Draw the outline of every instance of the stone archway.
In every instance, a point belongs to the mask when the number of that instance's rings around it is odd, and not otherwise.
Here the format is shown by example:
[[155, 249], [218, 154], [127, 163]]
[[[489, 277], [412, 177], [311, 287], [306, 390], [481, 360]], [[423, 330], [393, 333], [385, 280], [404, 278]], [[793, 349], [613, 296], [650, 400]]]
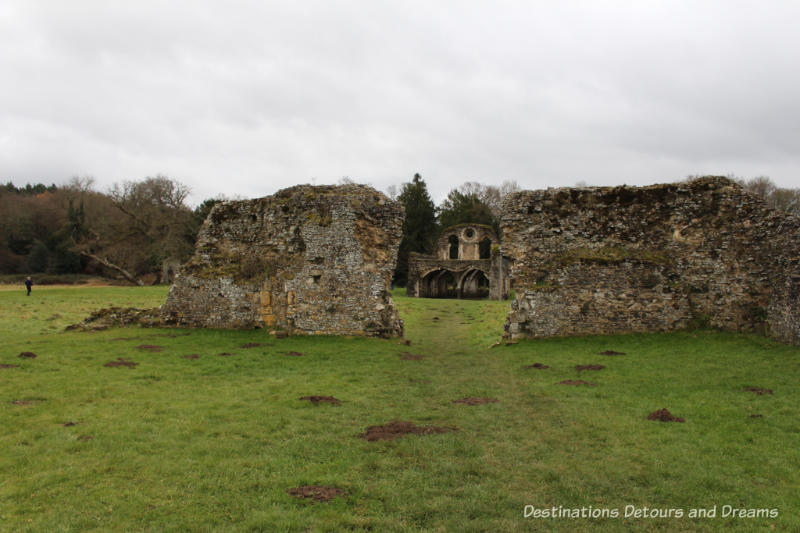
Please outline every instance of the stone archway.
[[459, 284], [457, 279], [453, 272], [445, 269], [438, 269], [427, 273], [420, 281], [419, 293], [421, 297], [438, 298], [457, 298], [459, 295]]
[[420, 297], [437, 298], [455, 298], [480, 299], [489, 297], [490, 279], [485, 271], [475, 268], [462, 271], [454, 271], [447, 269], [435, 269], [428, 272], [419, 280], [417, 293]]
[[[509, 293], [508, 276], [510, 261], [499, 251], [499, 240], [491, 227], [472, 223], [465, 223], [452, 226], [442, 231], [432, 255], [409, 252], [408, 267], [407, 295], [417, 297], [475, 298], [505, 299]], [[443, 285], [439, 286], [436, 282], [444, 271], [450, 272], [456, 281], [455, 294], [449, 284], [444, 282], [445, 278], [441, 278]]]
[[459, 286], [459, 298], [476, 299], [488, 298], [490, 293], [490, 281], [486, 274], [481, 269], [470, 269], [465, 272], [460, 281]]

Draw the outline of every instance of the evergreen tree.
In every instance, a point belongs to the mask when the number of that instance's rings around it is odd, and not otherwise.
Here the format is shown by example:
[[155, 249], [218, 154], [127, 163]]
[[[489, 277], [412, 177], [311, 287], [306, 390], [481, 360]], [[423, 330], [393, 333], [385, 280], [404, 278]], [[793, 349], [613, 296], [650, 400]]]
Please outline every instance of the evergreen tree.
[[483, 201], [477, 193], [473, 192], [463, 192], [453, 188], [438, 209], [438, 222], [440, 227], [444, 229], [457, 224], [468, 223], [482, 224], [490, 226], [494, 229], [495, 233], [499, 235], [499, 221], [487, 203]]
[[395, 274], [395, 283], [402, 287], [406, 285], [408, 273], [408, 258], [410, 252], [432, 253], [438, 231], [437, 230], [435, 207], [429, 194], [425, 182], [417, 172], [410, 183], [404, 183], [397, 199], [405, 208], [405, 220], [403, 226], [403, 238], [399, 247], [397, 267]]
[[193, 213], [197, 227], [198, 228], [201, 226], [213, 208], [219, 203], [225, 201], [221, 198], [209, 198], [205, 200], [193, 210]]

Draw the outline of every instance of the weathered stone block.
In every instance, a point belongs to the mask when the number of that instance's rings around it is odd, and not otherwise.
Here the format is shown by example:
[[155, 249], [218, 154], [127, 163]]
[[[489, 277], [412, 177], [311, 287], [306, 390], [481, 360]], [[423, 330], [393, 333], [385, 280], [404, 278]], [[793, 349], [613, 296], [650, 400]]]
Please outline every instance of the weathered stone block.
[[272, 196], [253, 200], [223, 202], [212, 210], [199, 233], [195, 255], [182, 269], [172, 286], [162, 312], [165, 322], [193, 327], [250, 328], [266, 327], [296, 334], [337, 334], [379, 336], [402, 336], [403, 328], [389, 291], [402, 232], [403, 207], [371, 188], [363, 185], [313, 186], [305, 185], [282, 190]]
[[510, 196], [504, 205], [502, 254], [512, 259], [511, 279], [517, 298], [507, 319], [506, 330], [513, 337], [616, 333], [680, 329], [693, 322], [736, 331], [766, 331], [775, 338], [800, 345], [800, 280], [791, 276], [800, 274], [800, 218], [767, 208], [760, 198], [746, 192], [731, 179], [708, 177], [686, 182], [644, 187], [601, 187], [524, 191]]

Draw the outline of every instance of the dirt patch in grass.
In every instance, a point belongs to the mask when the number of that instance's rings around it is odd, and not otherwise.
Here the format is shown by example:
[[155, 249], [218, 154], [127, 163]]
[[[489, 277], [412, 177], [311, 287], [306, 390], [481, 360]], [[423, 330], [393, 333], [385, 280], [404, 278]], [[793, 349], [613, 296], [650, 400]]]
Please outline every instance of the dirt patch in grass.
[[458, 400], [453, 400], [452, 404], [453, 403], [458, 404], [470, 405], [468, 406], [481, 405], [491, 403], [496, 403], [499, 401], [495, 398], [483, 397], [466, 397]]
[[31, 405], [37, 403], [46, 402], [47, 400], [46, 398], [36, 397], [26, 397], [28, 398], [14, 400], [10, 401], [11, 404], [20, 406], [24, 406]]
[[298, 399], [309, 401], [314, 405], [318, 405], [321, 403], [327, 403], [338, 406], [342, 403], [339, 400], [332, 396], [327, 396], [314, 395], [301, 397]]
[[168, 333], [155, 335], [152, 337], [158, 337], [175, 338], [183, 336], [188, 336], [192, 334], [191, 332], [185, 332], [180, 334], [174, 333]]
[[607, 350], [603, 352], [599, 352], [600, 355], [609, 356], [615, 356], [626, 355], [626, 353], [624, 352], [619, 352], [611, 350]]
[[90, 435], [82, 435], [78, 437], [79, 442], [80, 441], [88, 441], [93, 439], [94, 437]]
[[407, 339], [403, 339], [396, 343], [399, 345], [411, 346], [412, 342], [411, 340]]
[[606, 367], [604, 365], [590, 364], [586, 365], [576, 365], [574, 368], [578, 371], [592, 370], [595, 371], [602, 370]]
[[155, 345], [144, 344], [136, 346], [136, 348], [142, 351], [155, 352], [161, 352], [164, 348], [163, 346]]
[[409, 352], [404, 352], [400, 354], [400, 358], [404, 360], [421, 360], [425, 357], [424, 356], [419, 354], [413, 354]]
[[9, 364], [0, 364], [0, 369], [4, 369], [17, 368], [19, 367], [19, 365]]
[[218, 356], [223, 357], [228, 357], [233, 356], [236, 354], [226, 352], [222, 352], [222, 353], [217, 354]]
[[246, 349], [259, 347], [263, 345], [261, 343], [251, 342], [252, 343], [247, 343], [240, 346], [240, 348]]
[[24, 358], [35, 359], [38, 355], [32, 352], [24, 351], [26, 352], [22, 352], [17, 356], [20, 358]]
[[369, 442], [380, 440], [393, 440], [406, 435], [424, 435], [439, 434], [457, 430], [457, 428], [451, 427], [429, 426], [418, 426], [409, 421], [401, 421], [395, 420], [383, 425], [373, 426], [368, 427], [365, 433], [359, 436]]
[[551, 368], [547, 365], [545, 365], [541, 363], [533, 363], [535, 364], [528, 365], [523, 368], [530, 369], [536, 369], [541, 370]]
[[665, 407], [661, 409], [653, 412], [648, 415], [647, 419], [650, 420], [664, 422], [675, 422], [684, 423], [685, 419], [682, 417], [678, 417], [671, 414]]
[[433, 317], [432, 320], [434, 321], [438, 321], [440, 320], [439, 317]]
[[77, 423], [72, 421], [69, 421], [62, 424], [63, 427], [71, 427], [77, 425]]
[[201, 357], [197, 354], [190, 354], [188, 355], [184, 355], [183, 358], [188, 359], [198, 359]]
[[588, 382], [581, 380], [565, 380], [558, 383], [560, 385], [579, 386], [583, 385], [584, 386], [592, 386], [592, 387], [596, 386], [596, 384]]
[[121, 357], [120, 357], [115, 361], [111, 361], [104, 364], [105, 367], [125, 367], [132, 368], [137, 367], [138, 363], [133, 361], [127, 360]]
[[755, 413], [750, 415], [750, 418], [763, 418], [763, 414]]
[[294, 351], [284, 353], [285, 356], [299, 357], [304, 356], [304, 354], [299, 352]]
[[324, 502], [329, 501], [337, 497], [346, 495], [348, 493], [343, 489], [332, 486], [326, 486], [307, 485], [288, 489], [285, 491], [291, 496], [304, 499], [312, 499], [318, 502]]
[[773, 395], [773, 390], [764, 388], [756, 387], [749, 387], [745, 390], [751, 392], [758, 395], [763, 395], [767, 394], [769, 395]]

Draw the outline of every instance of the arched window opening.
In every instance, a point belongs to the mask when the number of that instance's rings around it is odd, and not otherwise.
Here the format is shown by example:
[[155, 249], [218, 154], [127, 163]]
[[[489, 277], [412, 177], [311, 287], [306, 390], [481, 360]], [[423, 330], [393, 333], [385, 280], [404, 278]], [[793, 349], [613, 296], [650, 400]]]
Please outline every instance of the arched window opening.
[[438, 279], [437, 297], [444, 298], [456, 298], [458, 295], [455, 276], [450, 271], [445, 271]]
[[491, 241], [489, 238], [485, 238], [479, 242], [479, 259], [491, 259]]
[[489, 297], [490, 281], [483, 272], [478, 270], [474, 270], [467, 273], [463, 280], [461, 291], [462, 298], [479, 299], [485, 298]]
[[450, 245], [449, 252], [449, 259], [459, 259], [459, 241], [457, 236], [451, 235], [448, 240]]

